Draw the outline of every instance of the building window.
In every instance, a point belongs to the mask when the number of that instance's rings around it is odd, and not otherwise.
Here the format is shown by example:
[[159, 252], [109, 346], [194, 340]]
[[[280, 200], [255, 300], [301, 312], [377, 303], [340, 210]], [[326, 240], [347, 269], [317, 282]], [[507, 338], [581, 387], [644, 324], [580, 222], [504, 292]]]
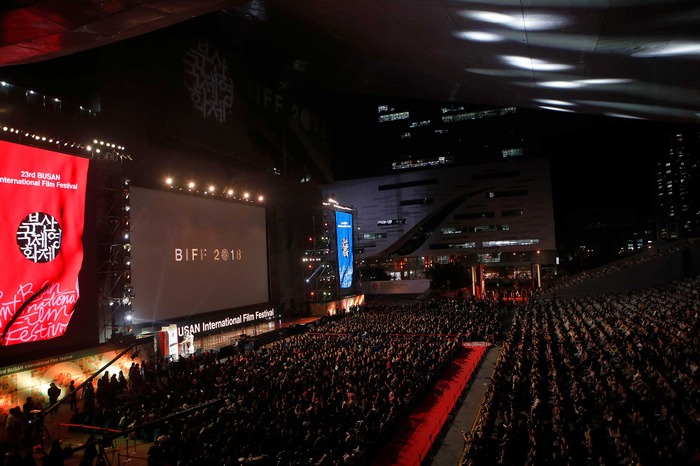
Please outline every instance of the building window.
[[378, 122], [381, 123], [385, 122], [402, 120], [407, 119], [410, 117], [409, 112], [399, 112], [395, 113], [382, 115], [379, 116]]
[[410, 124], [410, 128], [416, 128], [424, 126], [429, 126], [430, 124], [430, 120], [423, 120], [421, 121], [413, 122]]
[[401, 206], [420, 205], [432, 205], [434, 199], [430, 198], [421, 198], [419, 199], [412, 199], [408, 200], [400, 201], [399, 205]]
[[497, 225], [480, 225], [465, 227], [449, 227], [441, 229], [442, 235], [451, 235], [465, 233], [491, 232], [498, 231], [509, 231], [509, 224], [499, 224]]
[[504, 217], [521, 216], [525, 215], [522, 209], [516, 209], [514, 210], [505, 210], [501, 212], [501, 216]]
[[484, 232], [505, 231], [509, 231], [509, 225], [505, 224], [499, 225], [478, 225], [469, 228], [474, 232]]
[[429, 245], [429, 249], [472, 249], [476, 247], [476, 242], [465, 242], [463, 243], [435, 243]]
[[523, 149], [521, 148], [512, 148], [508, 149], [504, 149], [501, 151], [503, 158], [515, 157], [524, 155], [523, 154]]
[[431, 159], [408, 160], [399, 162], [392, 162], [392, 170], [399, 170], [425, 167], [441, 165], [446, 165], [454, 163], [454, 158], [452, 157], [438, 156], [438, 157]]
[[387, 226], [398, 225], [402, 225], [406, 223], [406, 219], [388, 219], [386, 220], [378, 220], [377, 223], [378, 226]]
[[486, 241], [482, 243], [482, 247], [496, 247], [519, 246], [524, 246], [539, 245], [539, 239], [522, 239], [520, 240], [504, 240]]
[[369, 240], [384, 239], [388, 236], [387, 235], [386, 233], [363, 233], [361, 239], [364, 240]]
[[509, 108], [471, 112], [459, 113], [447, 115], [443, 115], [442, 121], [448, 123], [461, 121], [472, 120], [494, 117], [516, 112], [516, 108], [510, 106]]

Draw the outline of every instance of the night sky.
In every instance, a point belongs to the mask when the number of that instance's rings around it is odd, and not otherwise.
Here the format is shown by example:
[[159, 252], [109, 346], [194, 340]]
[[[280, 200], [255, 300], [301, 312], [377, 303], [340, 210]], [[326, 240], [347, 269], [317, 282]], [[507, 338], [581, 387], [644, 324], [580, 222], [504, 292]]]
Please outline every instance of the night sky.
[[[649, 209], [652, 201], [656, 161], [663, 157], [668, 136], [680, 127], [672, 123], [657, 122], [546, 111], [527, 110], [526, 126], [517, 129], [528, 134], [532, 147], [539, 155], [551, 159], [552, 183], [558, 209], [572, 209], [582, 207], [607, 208], [630, 207], [644, 211]], [[376, 124], [376, 103], [368, 105], [359, 97], [354, 105], [349, 98], [342, 106], [343, 119], [332, 116], [336, 130], [333, 154], [336, 171], [352, 172], [355, 177], [370, 176], [382, 173], [382, 169], [390, 165], [391, 159], [372, 150], [371, 126]], [[502, 128], [498, 128], [493, 137], [497, 138]]]

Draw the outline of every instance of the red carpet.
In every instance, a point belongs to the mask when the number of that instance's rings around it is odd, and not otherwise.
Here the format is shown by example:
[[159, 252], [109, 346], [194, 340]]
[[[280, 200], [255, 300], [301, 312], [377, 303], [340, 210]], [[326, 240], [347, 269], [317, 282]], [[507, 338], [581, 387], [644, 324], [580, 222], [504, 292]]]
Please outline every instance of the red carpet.
[[387, 445], [380, 451], [374, 463], [377, 466], [419, 466], [429, 453], [431, 446], [443, 427], [462, 392], [471, 378], [488, 347], [486, 343], [477, 343], [481, 346], [469, 346], [465, 352], [457, 358], [447, 370], [442, 378], [438, 380], [433, 390], [425, 396]]

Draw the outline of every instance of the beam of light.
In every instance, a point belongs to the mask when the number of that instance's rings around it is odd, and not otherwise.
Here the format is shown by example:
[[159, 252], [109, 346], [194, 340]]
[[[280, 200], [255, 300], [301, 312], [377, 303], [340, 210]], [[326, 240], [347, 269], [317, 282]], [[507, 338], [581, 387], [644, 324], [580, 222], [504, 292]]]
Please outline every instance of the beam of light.
[[[609, 0], [567, 0], [566, 4], [567, 8], [584, 8], [589, 10], [594, 9], [607, 10], [609, 7]], [[488, 0], [489, 5], [502, 6], [508, 6], [517, 8], [521, 6], [523, 0]], [[553, 6], [558, 6], [551, 0], [531, 0], [527, 2], [530, 7], [535, 7], [550, 8]], [[460, 3], [468, 3], [483, 4], [485, 0], [456, 0]], [[655, 0], [658, 3], [662, 3], [669, 0]], [[653, 3], [654, 0], [649, 0], [647, 3]]]
[[456, 37], [465, 40], [469, 40], [479, 42], [497, 42], [504, 41], [505, 37], [499, 34], [489, 32], [481, 31], [458, 31], [453, 33]]
[[550, 99], [543, 99], [537, 98], [539, 99], [532, 99], [536, 102], [538, 102], [546, 105], [561, 106], [574, 106], [575, 104], [571, 102], [567, 101], [558, 100]]
[[462, 10], [458, 14], [466, 18], [489, 23], [496, 24], [516, 30], [529, 31], [536, 31], [557, 29], [569, 23], [567, 19], [562, 16], [545, 13], [537, 13], [527, 14], [523, 17], [523, 13], [517, 12], [507, 14], [490, 11], [476, 10]]
[[624, 111], [636, 113], [642, 113], [659, 116], [670, 117], [677, 117], [692, 118], [694, 111], [673, 107], [668, 107], [656, 105], [637, 104], [626, 102], [600, 101], [586, 100], [577, 100], [576, 102], [582, 105], [587, 105], [596, 107], [613, 109], [619, 111]]
[[690, 55], [695, 56], [700, 55], [700, 42], [694, 41], [678, 41], [669, 43], [665, 42], [650, 43], [642, 47], [642, 49], [631, 54], [632, 57], [643, 58], [663, 57], [672, 56], [681, 56]]
[[595, 85], [616, 84], [621, 84], [628, 83], [633, 81], [632, 79], [614, 78], [602, 78], [598, 79], [589, 79], [577, 80], [577, 82], [583, 85]]
[[538, 86], [561, 89], [569, 89], [580, 88], [581, 84], [577, 82], [573, 81], [545, 81], [543, 82], [538, 82], [537, 85]]
[[561, 71], [573, 68], [573, 66], [569, 65], [553, 63], [549, 63], [544, 60], [521, 56], [505, 55], [501, 55], [499, 58], [510, 65], [520, 68], [536, 71]]
[[645, 120], [647, 119], [637, 116], [635, 116], [626, 114], [611, 112], [604, 112], [604, 115], [607, 116], [617, 118], [635, 119], [638, 120]]
[[464, 70], [470, 73], [490, 76], [509, 77], [524, 77], [528, 78], [531, 77], [530, 73], [526, 71], [516, 70], [497, 69], [479, 68], [465, 68]]
[[459, 11], [459, 15], [467, 18], [489, 23], [505, 25], [516, 20], [510, 15], [489, 11], [467, 10]]
[[540, 108], [546, 110], [550, 110], [562, 112], [575, 113], [573, 110], [569, 109], [560, 108], [556, 107], [548, 106], [541, 105]]

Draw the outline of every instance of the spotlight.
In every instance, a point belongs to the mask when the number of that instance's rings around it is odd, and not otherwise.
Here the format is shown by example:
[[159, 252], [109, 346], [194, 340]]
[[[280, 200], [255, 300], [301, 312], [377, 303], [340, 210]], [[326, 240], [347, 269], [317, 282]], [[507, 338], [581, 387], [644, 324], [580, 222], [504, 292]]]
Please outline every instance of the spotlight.
[[166, 184], [171, 185], [172, 185], [173, 181], [173, 178], [169, 177], [165, 179], [166, 183]]

